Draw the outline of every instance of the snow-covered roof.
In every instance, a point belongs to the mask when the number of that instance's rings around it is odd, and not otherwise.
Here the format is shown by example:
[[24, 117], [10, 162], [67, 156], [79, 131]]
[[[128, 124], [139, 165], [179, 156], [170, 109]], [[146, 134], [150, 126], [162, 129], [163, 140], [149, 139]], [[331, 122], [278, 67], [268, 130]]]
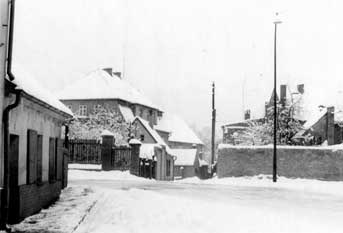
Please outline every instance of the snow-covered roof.
[[[166, 148], [166, 152], [170, 155], [175, 155], [171, 149], [170, 148], [156, 131], [157, 130], [152, 129], [147, 121], [138, 116], [137, 116], [134, 121], [139, 120], [148, 132], [156, 142], [157, 144], [165, 147]], [[144, 142], [143, 143], [144, 145]]]
[[312, 111], [312, 113], [306, 121], [304, 125], [302, 126], [306, 129], [309, 129], [319, 121], [327, 112], [327, 108], [321, 108], [323, 109], [317, 108], [316, 110]]
[[129, 107], [121, 105], [119, 105], [119, 109], [123, 117], [126, 122], [131, 122], [135, 119], [134, 115], [132, 111]]
[[178, 166], [193, 166], [196, 158], [197, 150], [198, 149], [171, 149], [173, 153], [177, 158], [175, 161], [175, 165]]
[[63, 100], [105, 99], [119, 99], [135, 104], [139, 104], [156, 109], [160, 109], [155, 105], [145, 96], [138, 90], [132, 86], [126, 81], [115, 75], [111, 75], [107, 72], [101, 69], [96, 70], [91, 72], [83, 78], [81, 78], [65, 88], [65, 89], [58, 93], [59, 98]]
[[15, 76], [15, 79], [11, 82], [18, 86], [16, 88], [22, 90], [29, 95], [45, 103], [62, 112], [71, 116], [73, 116], [73, 114], [69, 108], [65, 106], [62, 102], [58, 100], [58, 98], [45, 88], [41, 86], [41, 84], [30, 74], [19, 67], [14, 67], [13, 72]]
[[138, 116], [134, 119], [136, 120], [134, 121], [139, 120], [146, 129], [156, 142], [157, 143], [164, 146], [168, 146], [167, 145], [164, 141], [156, 131], [150, 127], [149, 122], [148, 122], [140, 117]]
[[177, 116], [170, 114], [164, 113], [162, 119], [158, 121], [158, 123], [154, 128], [154, 129], [167, 132], [171, 132], [171, 134], [168, 140], [172, 142], [182, 142], [196, 144], [204, 144], [187, 124], [184, 120]]

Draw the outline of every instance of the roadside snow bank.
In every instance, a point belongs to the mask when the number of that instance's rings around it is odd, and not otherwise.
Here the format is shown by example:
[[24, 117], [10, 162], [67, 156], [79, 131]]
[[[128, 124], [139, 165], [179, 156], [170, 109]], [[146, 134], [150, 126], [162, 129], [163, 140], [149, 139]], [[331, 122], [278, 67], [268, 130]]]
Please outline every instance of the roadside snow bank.
[[71, 180], [119, 180], [123, 181], [127, 180], [134, 181], [140, 181], [144, 182], [153, 181], [148, 179], [131, 175], [129, 171], [99, 171], [79, 170], [69, 170], [68, 173], [68, 179]]
[[59, 200], [53, 205], [47, 209], [43, 209], [37, 214], [29, 217], [20, 223], [12, 226], [14, 232], [73, 232], [83, 219], [85, 214], [89, 212], [90, 209], [96, 202], [100, 197], [100, 193], [94, 192], [91, 188], [84, 186], [72, 186], [74, 187], [69, 187], [63, 190]]
[[199, 178], [195, 177], [174, 181], [178, 183], [199, 184], [203, 184], [226, 185], [241, 186], [254, 187], [277, 188], [284, 189], [291, 189], [301, 191], [322, 193], [339, 195], [343, 195], [343, 182], [331, 181], [325, 181], [306, 179], [302, 179], [298, 178], [294, 179], [282, 177], [278, 177], [277, 183], [272, 183], [272, 175], [256, 175], [258, 176], [246, 177], [233, 177], [221, 178], [215, 177], [211, 179], [205, 180], [200, 180]]
[[100, 170], [102, 169], [102, 165], [100, 164], [86, 164], [70, 163], [72, 164], [68, 164], [68, 168], [71, 169], [88, 170]]

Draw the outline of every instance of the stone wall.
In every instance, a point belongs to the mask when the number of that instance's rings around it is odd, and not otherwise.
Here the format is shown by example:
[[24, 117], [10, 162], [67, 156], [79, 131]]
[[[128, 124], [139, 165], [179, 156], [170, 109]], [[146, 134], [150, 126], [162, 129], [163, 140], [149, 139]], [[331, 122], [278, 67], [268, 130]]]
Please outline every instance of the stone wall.
[[[278, 175], [293, 178], [304, 178], [324, 180], [330, 180], [334, 181], [339, 180], [343, 180], [343, 149], [332, 149], [329, 147], [301, 147], [279, 146], [277, 154], [278, 171]], [[218, 155], [217, 173], [219, 178], [225, 177], [250, 176], [262, 174], [272, 174], [272, 166], [273, 146], [264, 146], [248, 147], [240, 146], [220, 145]]]

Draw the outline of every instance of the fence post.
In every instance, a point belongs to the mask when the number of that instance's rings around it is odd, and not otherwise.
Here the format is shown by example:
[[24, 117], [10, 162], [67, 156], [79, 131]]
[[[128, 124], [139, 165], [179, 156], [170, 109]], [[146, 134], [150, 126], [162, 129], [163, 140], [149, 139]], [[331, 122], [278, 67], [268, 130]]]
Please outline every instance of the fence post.
[[101, 135], [102, 139], [101, 152], [102, 170], [106, 170], [105, 171], [111, 170], [111, 155], [112, 147], [114, 144], [114, 134], [108, 131], [109, 130], [104, 130]]
[[130, 169], [130, 173], [134, 175], [139, 176], [140, 165], [140, 161], [139, 157], [140, 151], [141, 142], [139, 140], [135, 139], [131, 139], [129, 142], [129, 143], [131, 147], [131, 158]]

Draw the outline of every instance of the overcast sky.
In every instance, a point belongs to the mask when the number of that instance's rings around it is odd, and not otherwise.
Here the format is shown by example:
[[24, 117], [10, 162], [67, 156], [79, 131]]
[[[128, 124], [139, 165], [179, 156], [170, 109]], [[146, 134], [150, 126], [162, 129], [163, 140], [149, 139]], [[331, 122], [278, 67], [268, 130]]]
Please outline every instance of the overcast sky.
[[14, 58], [15, 62], [37, 77], [45, 87], [53, 91], [57, 91], [96, 68], [111, 67], [124, 73], [124, 78], [146, 94], [155, 103], [167, 111], [179, 114], [191, 124], [195, 124], [200, 127], [210, 125], [211, 120], [211, 82], [215, 81], [217, 88], [217, 104], [218, 124], [241, 120], [243, 116], [243, 101], [245, 108], [251, 109], [253, 116], [259, 117], [263, 111], [264, 101], [268, 99], [272, 91], [273, 79], [273, 23], [275, 12], [279, 12], [282, 23], [278, 29], [278, 75], [279, 83], [297, 84], [305, 82], [305, 91], [311, 91], [315, 97], [338, 101], [338, 93], [343, 85], [342, 77], [343, 35], [343, 2], [338, 0], [287, 0], [283, 1], [267, 0], [240, 0], [234, 1], [222, 0], [17, 0]]

